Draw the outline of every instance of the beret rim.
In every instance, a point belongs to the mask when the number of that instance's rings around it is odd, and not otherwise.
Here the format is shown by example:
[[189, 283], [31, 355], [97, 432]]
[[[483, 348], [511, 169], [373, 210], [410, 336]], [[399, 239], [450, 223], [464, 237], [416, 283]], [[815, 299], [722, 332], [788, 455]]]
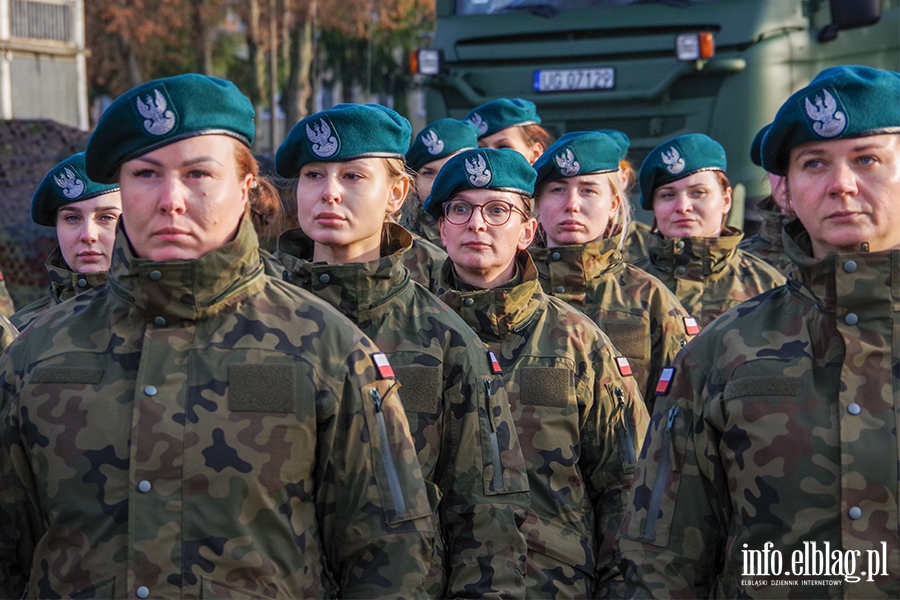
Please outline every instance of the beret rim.
[[900, 125], [871, 129], [836, 138], [828, 138], [814, 139], [802, 142], [788, 148], [784, 142], [775, 160], [775, 164], [771, 165], [772, 169], [766, 169], [765, 159], [761, 167], [773, 174], [783, 176], [787, 174], [789, 165], [789, 159], [791, 150], [800, 146], [812, 143], [821, 142], [838, 141], [848, 139], [856, 139], [880, 135], [900, 133]]
[[347, 162], [361, 158], [391, 158], [402, 159], [406, 165], [405, 154], [387, 152], [366, 152], [352, 156], [344, 157], [337, 159], [332, 159], [324, 158], [320, 160], [309, 161], [300, 167], [296, 169], [292, 175], [286, 175], [283, 170], [278, 169], [276, 164], [276, 173], [281, 177], [288, 179], [296, 179], [301, 171], [303, 166], [317, 162], [328, 163], [340, 163]]

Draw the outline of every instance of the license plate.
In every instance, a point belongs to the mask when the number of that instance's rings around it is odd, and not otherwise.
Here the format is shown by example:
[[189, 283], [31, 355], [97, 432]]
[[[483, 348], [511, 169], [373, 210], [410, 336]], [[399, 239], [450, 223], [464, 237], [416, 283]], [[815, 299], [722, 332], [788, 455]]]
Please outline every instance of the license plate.
[[533, 88], [535, 92], [551, 92], [585, 90], [594, 90], [613, 89], [615, 85], [615, 69], [611, 68], [570, 69], [534, 71]]

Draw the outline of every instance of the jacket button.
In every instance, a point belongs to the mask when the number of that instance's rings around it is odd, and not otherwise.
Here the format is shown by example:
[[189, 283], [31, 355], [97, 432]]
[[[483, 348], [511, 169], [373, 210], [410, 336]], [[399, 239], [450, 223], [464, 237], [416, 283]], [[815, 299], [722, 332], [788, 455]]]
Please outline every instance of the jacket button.
[[465, 306], [470, 307], [474, 305], [474, 301], [472, 298], [468, 298], [464, 300], [464, 302]]
[[859, 415], [861, 411], [861, 407], [856, 403], [852, 403], [848, 405], [847, 410], [849, 414], [854, 415]]
[[553, 252], [551, 256], [552, 259], [555, 260], [560, 260], [561, 256], [559, 252]]
[[679, 241], [675, 243], [675, 247], [680, 250], [681, 248], [682, 250], [685, 246], [685, 242], [683, 241]]
[[331, 276], [326, 273], [319, 276], [319, 281], [326, 284], [330, 282], [330, 277]]
[[152, 270], [148, 275], [149, 279], [153, 281], [158, 281], [162, 279], [162, 273], [158, 270]]
[[859, 507], [855, 506], [850, 508], [848, 513], [850, 518], [856, 520], [860, 519], [862, 516], [862, 511]]
[[79, 278], [77, 281], [77, 285], [80, 287], [86, 287], [88, 284], [87, 280], [83, 278]]
[[150, 594], [149, 589], [145, 586], [141, 586], [136, 589], [136, 596], [141, 599], [145, 599], [150, 596], [148, 595]]
[[848, 273], [852, 273], [856, 272], [858, 268], [858, 264], [854, 260], [849, 260], [844, 263], [843, 267], [844, 271]]
[[683, 267], [678, 267], [676, 270], [677, 273], [681, 275], [684, 275], [687, 271], [686, 267], [681, 266]]
[[148, 396], [155, 396], [158, 392], [157, 388], [155, 386], [149, 385], [144, 388], [144, 393]]
[[561, 293], [565, 292], [565, 287], [561, 285], [556, 287], [556, 291], [557, 293]]
[[158, 327], [165, 327], [167, 323], [166, 319], [161, 316], [158, 316], [154, 318], [154, 324]]
[[148, 492], [152, 489], [152, 486], [150, 482], [146, 480], [143, 480], [139, 482], [138, 486], [138, 490], [143, 493], [147, 493]]
[[845, 323], [852, 326], [857, 325], [859, 319], [858, 314], [850, 312], [845, 317]]

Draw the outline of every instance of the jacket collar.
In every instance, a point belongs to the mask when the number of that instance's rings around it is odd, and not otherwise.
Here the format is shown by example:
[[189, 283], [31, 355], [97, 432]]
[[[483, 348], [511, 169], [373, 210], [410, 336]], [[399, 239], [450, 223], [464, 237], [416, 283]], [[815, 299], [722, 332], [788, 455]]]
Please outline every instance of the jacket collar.
[[285, 232], [279, 237], [276, 256], [288, 271], [287, 279], [305, 289], [310, 290], [356, 322], [360, 322], [361, 314], [384, 304], [410, 284], [410, 273], [403, 263], [403, 255], [412, 247], [412, 237], [405, 229], [395, 223], [384, 223], [380, 258], [372, 261], [341, 264], [330, 264], [322, 262], [313, 262], [314, 242], [299, 228]]
[[647, 240], [649, 256], [652, 264], [663, 271], [672, 272], [678, 267], [686, 267], [690, 269], [701, 269], [704, 275], [710, 275], [724, 269], [735, 254], [739, 243], [743, 237], [743, 233], [736, 228], [726, 227], [719, 237], [709, 238], [696, 237], [674, 238], [664, 238], [657, 232], [649, 236]]
[[580, 245], [570, 245], [547, 248], [542, 246], [530, 248], [530, 252], [538, 270], [540, 278], [545, 280], [552, 290], [563, 289], [566, 294], [577, 295], [584, 294], [589, 282], [621, 267], [624, 263], [623, 255], [619, 249], [621, 233], [607, 238]]
[[50, 296], [54, 302], [58, 304], [83, 292], [106, 284], [109, 273], [105, 271], [93, 273], [83, 274], [71, 270], [61, 254], [61, 250], [58, 245], [46, 260], [45, 265], [51, 281], [50, 290]]
[[150, 318], [199, 320], [211, 316], [226, 306], [261, 290], [264, 285], [263, 267], [259, 254], [258, 239], [249, 216], [245, 214], [233, 240], [197, 259], [158, 262], [136, 257], [123, 228], [118, 229], [109, 275], [109, 286], [114, 295], [129, 303], [133, 304]]
[[448, 259], [443, 265], [442, 278], [446, 290], [440, 298], [455, 310], [483, 340], [501, 340], [508, 335], [517, 334], [524, 330], [546, 302], [546, 298], [538, 281], [537, 270], [531, 257], [527, 251], [519, 251], [516, 257], [517, 274], [509, 284], [490, 289], [479, 289], [460, 283], [453, 269], [452, 260]]

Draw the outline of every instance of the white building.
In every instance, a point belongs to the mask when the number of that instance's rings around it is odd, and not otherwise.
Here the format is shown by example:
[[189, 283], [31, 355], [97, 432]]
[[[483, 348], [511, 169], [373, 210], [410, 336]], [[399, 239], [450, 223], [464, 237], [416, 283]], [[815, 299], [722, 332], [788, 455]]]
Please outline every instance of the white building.
[[0, 119], [49, 119], [84, 130], [89, 128], [88, 112], [84, 12], [84, 0], [0, 0]]

